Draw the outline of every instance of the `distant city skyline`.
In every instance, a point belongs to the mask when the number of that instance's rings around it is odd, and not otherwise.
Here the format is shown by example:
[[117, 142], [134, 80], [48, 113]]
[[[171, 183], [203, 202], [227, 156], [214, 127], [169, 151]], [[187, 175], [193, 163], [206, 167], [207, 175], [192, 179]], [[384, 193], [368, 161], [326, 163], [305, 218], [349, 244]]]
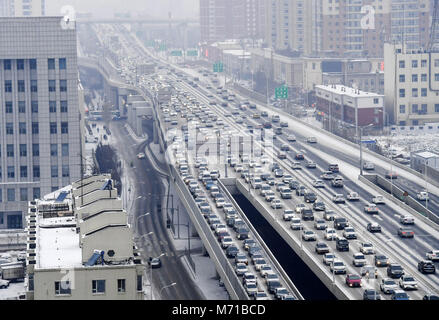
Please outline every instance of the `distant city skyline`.
[[[172, 12], [173, 17], [178, 18], [190, 18], [199, 16], [199, 0], [127, 0], [123, 1], [117, 0], [95, 0], [91, 1], [85, 0], [46, 0], [46, 15], [53, 16], [61, 15], [61, 8], [68, 5], [72, 6], [79, 13], [86, 13], [90, 12], [96, 17], [113, 17], [115, 13], [129, 13], [134, 16], [143, 15], [149, 15], [153, 17], [168, 17], [168, 11]], [[160, 5], [156, 4], [160, 1]]]

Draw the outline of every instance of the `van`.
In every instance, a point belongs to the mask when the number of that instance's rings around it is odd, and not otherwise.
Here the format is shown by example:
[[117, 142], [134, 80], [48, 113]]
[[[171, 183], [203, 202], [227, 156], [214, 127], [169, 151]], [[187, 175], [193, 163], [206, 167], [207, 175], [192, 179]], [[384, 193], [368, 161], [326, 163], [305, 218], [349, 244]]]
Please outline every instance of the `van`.
[[337, 237], [336, 242], [336, 249], [339, 251], [349, 251], [349, 241], [343, 237]]

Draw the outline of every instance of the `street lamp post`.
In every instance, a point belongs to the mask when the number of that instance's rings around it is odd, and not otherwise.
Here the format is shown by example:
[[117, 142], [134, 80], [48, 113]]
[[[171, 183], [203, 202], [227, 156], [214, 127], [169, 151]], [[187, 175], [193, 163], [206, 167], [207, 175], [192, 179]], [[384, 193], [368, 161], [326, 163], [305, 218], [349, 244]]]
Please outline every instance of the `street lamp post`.
[[150, 215], [149, 211], [148, 213], [143, 214], [137, 217], [135, 221], [136, 222], [135, 225], [135, 231], [137, 231], [138, 220], [143, 217]]
[[[152, 265], [150, 262], [150, 268], [149, 266], [150, 274], [150, 287], [151, 287], [150, 291], [151, 295], [151, 299], [149, 300], [153, 300], [153, 293], [152, 276]], [[158, 259], [163, 256], [165, 255], [165, 253], [161, 253], [159, 256], [154, 258], [154, 259]], [[161, 291], [160, 292], [161, 294]]]
[[166, 286], [165, 285], [162, 289], [161, 287], [160, 294], [160, 296], [162, 292], [165, 288], [166, 289], [174, 286], [178, 283], [174, 282], [170, 284]]

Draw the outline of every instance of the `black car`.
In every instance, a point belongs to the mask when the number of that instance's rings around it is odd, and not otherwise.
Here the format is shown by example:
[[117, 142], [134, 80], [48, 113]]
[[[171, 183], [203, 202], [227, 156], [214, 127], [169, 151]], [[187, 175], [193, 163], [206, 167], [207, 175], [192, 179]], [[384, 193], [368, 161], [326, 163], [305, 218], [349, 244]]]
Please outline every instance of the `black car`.
[[273, 281], [269, 281], [268, 284], [268, 288], [269, 292], [273, 294], [275, 293], [275, 289], [278, 288], [282, 287], [282, 285], [279, 281], [275, 280]]
[[239, 249], [234, 245], [229, 245], [231, 246], [227, 247], [226, 252], [227, 257], [231, 258], [235, 258], [238, 253], [239, 253]]
[[325, 211], [326, 208], [324, 203], [320, 201], [316, 202], [314, 202], [313, 207], [314, 210], [319, 211]]
[[435, 266], [433, 262], [429, 261], [420, 261], [418, 264], [418, 269], [421, 273], [426, 274], [434, 274], [435, 272]]
[[372, 233], [382, 232], [381, 231], [381, 226], [379, 224], [375, 223], [368, 223], [367, 226], [367, 230]]
[[238, 228], [236, 231], [237, 235], [237, 239], [242, 240], [244, 240], [248, 238], [249, 236], [249, 230], [246, 228]]
[[300, 185], [300, 183], [298, 181], [294, 180], [292, 181], [291, 181], [289, 185], [292, 190], [296, 190]]
[[314, 217], [312, 209], [306, 208], [302, 210], [302, 219], [305, 221], [314, 221]]
[[392, 278], [397, 279], [404, 275], [404, 271], [401, 265], [394, 263], [390, 264], [389, 264], [387, 268], [387, 275]]
[[427, 294], [429, 295], [424, 295], [423, 300], [439, 300], [439, 296], [431, 294]]
[[308, 192], [304, 194], [304, 201], [308, 203], [314, 203], [317, 199], [317, 195], [316, 197], [315, 193], [311, 192]]
[[161, 266], [161, 262], [160, 258], [156, 257], [158, 258], [149, 257], [148, 261], [148, 265], [150, 265], [152, 269], [153, 268], [160, 268]]
[[298, 160], [304, 160], [304, 155], [299, 153], [300, 154], [296, 154], [295, 159]]
[[376, 254], [374, 258], [374, 263], [376, 267], [387, 267], [389, 263], [389, 262], [388, 258], [384, 255], [380, 254]]
[[329, 249], [328, 245], [324, 242], [317, 242], [315, 246], [315, 252], [318, 254], [322, 254], [329, 253], [330, 250]]
[[349, 241], [347, 239], [343, 238], [337, 238], [336, 241], [336, 249], [339, 251], [349, 251]]
[[338, 217], [334, 219], [334, 229], [338, 230], [342, 230], [346, 227], [350, 225], [349, 224], [346, 218], [340, 217]]
[[381, 300], [381, 296], [376, 290], [372, 289], [365, 289], [363, 293], [363, 300]]

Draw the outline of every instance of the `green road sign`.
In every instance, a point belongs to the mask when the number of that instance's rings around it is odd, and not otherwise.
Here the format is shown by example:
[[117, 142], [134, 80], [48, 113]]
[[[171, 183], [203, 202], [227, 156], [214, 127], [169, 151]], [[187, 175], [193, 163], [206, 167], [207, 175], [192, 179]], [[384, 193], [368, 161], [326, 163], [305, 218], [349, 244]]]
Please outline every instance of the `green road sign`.
[[216, 62], [215, 64], [214, 62], [213, 68], [213, 72], [223, 72], [223, 67], [224, 67], [222, 62]]
[[275, 89], [275, 98], [278, 99], [288, 99], [288, 88], [284, 86], [283, 86]]
[[187, 56], [198, 56], [198, 51], [196, 50], [188, 50], [187, 52]]
[[183, 54], [181, 50], [173, 50], [175, 51], [171, 51], [171, 56], [182, 56]]

